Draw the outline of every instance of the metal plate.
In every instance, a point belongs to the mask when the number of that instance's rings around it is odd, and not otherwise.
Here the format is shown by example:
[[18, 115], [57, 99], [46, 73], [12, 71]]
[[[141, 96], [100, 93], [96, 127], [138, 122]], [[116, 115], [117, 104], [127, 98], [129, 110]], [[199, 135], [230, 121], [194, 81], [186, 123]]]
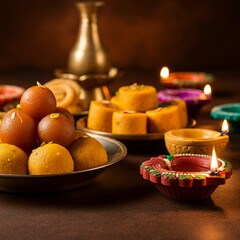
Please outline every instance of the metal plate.
[[76, 171], [71, 173], [58, 174], [44, 175], [18, 175], [0, 174], [0, 191], [15, 193], [50, 193], [66, 191], [75, 189], [85, 185], [91, 182], [96, 177], [109, 167], [114, 164], [118, 162], [126, 156], [127, 152], [125, 145], [118, 141], [110, 138], [89, 134], [90, 136], [95, 138], [103, 145], [107, 152], [108, 156], [108, 163], [104, 165], [94, 168], [80, 171]]
[[[160, 133], [156, 133], [138, 134], [134, 135], [130, 134], [115, 134], [111, 133], [92, 130], [87, 128], [87, 116], [84, 117], [79, 119], [77, 123], [76, 122], [77, 128], [78, 129], [82, 130], [85, 132], [89, 134], [90, 133], [95, 134], [99, 136], [106, 136], [114, 139], [119, 140], [124, 144], [125, 144], [128, 150], [128, 151], [135, 152], [142, 152], [147, 153], [145, 152], [151, 151], [152, 154], [152, 152], [158, 150], [156, 151], [166, 152], [166, 155], [167, 154], [164, 141], [164, 135]], [[188, 127], [195, 127], [196, 125], [196, 120], [190, 118], [189, 120]]]
[[[87, 128], [87, 116], [84, 117], [79, 119], [77, 123], [77, 128], [84, 131], [84, 132], [94, 134], [101, 136], [105, 136], [110, 137], [114, 139], [120, 140], [140, 141], [155, 140], [159, 140], [164, 138], [164, 134], [160, 133], [156, 133], [138, 134], [117, 134], [106, 132], [98, 131]], [[189, 121], [187, 128], [188, 127], [195, 127], [196, 125], [196, 120], [190, 118]]]

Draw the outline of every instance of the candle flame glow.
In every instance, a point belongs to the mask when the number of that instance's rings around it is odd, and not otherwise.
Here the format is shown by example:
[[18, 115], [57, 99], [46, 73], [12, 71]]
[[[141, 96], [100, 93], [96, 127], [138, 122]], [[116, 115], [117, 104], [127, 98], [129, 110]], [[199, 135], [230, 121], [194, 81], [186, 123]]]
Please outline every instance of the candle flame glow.
[[215, 171], [218, 170], [218, 164], [216, 154], [214, 146], [213, 149], [212, 154], [211, 167], [211, 171]]
[[227, 120], [226, 119], [223, 121], [222, 128], [222, 132], [229, 132], [229, 129]]
[[212, 92], [211, 87], [209, 84], [206, 84], [204, 88], [204, 93], [207, 95], [211, 95]]
[[160, 76], [163, 78], [168, 78], [169, 76], [169, 71], [168, 67], [163, 67], [160, 72]]

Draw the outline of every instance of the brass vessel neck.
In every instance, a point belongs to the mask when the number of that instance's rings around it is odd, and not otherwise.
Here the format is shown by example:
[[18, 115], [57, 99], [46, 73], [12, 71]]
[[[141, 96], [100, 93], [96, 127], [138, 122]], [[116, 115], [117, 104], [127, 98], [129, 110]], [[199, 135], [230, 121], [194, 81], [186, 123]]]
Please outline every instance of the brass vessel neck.
[[83, 24], [84, 23], [96, 23], [98, 20], [98, 13], [102, 6], [104, 6], [104, 2], [77, 2], [76, 5], [80, 13], [80, 18]]

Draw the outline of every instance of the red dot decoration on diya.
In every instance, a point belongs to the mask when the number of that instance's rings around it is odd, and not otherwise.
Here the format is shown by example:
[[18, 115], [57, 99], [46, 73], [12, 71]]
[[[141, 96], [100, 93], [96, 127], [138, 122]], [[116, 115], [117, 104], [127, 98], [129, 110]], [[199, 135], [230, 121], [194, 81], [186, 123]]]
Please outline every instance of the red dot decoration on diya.
[[225, 184], [226, 179], [230, 178], [232, 174], [232, 165], [225, 160], [217, 158], [217, 171], [211, 171], [211, 163], [212, 157], [207, 155], [193, 154], [178, 154], [176, 155], [161, 155], [157, 157], [154, 157], [149, 160], [142, 163], [140, 167], [140, 172], [144, 179], [148, 180], [156, 184], [157, 187], [163, 195], [171, 199], [180, 200], [199, 200], [208, 198], [219, 185]]

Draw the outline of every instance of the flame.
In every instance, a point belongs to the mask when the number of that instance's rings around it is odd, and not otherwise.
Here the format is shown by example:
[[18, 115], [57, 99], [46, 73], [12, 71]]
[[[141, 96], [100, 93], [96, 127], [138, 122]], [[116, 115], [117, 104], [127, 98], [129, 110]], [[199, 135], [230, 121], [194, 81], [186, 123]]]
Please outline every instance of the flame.
[[227, 120], [226, 119], [223, 121], [222, 128], [222, 132], [229, 132], [229, 129]]
[[204, 88], [204, 93], [207, 95], [211, 95], [212, 92], [211, 87], [209, 84], [206, 84]]
[[218, 170], [218, 164], [216, 154], [214, 146], [213, 148], [212, 155], [211, 166], [211, 170], [214, 171]]
[[160, 76], [163, 78], [168, 78], [169, 76], [169, 71], [168, 67], [163, 67], [160, 72]]

